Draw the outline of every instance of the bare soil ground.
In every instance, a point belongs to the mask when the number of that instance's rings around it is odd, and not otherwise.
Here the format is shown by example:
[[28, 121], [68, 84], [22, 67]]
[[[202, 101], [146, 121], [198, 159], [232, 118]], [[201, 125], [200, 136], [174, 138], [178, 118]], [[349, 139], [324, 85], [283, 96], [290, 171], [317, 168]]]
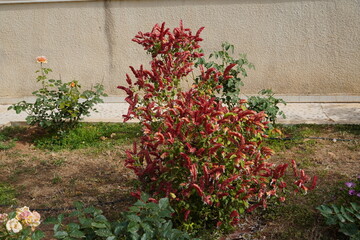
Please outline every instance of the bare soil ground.
[[129, 197], [129, 193], [134, 190], [134, 183], [135, 177], [130, 170], [123, 166], [124, 152], [127, 146], [118, 146], [114, 149], [98, 152], [88, 149], [54, 152], [41, 150], [37, 149], [32, 145], [26, 142], [17, 142], [14, 148], [4, 151], [0, 151], [0, 159], [1, 169], [0, 182], [4, 183], [8, 183], [16, 189], [17, 194], [16, 199], [17, 205], [21, 206], [25, 205], [35, 209], [44, 209], [45, 217], [48, 213], [52, 213], [58, 212], [58, 209], [71, 207], [74, 201], [81, 201], [88, 205], [93, 204], [103, 204], [107, 202], [117, 202], [109, 204], [105, 207], [121, 209], [133, 200]]
[[[131, 170], [124, 167], [125, 150], [130, 147], [129, 143], [109, 149], [98, 150], [91, 148], [76, 150], [63, 150], [57, 152], [37, 149], [31, 142], [31, 132], [24, 131], [22, 136], [28, 136], [29, 140], [17, 141], [13, 148], [0, 151], [0, 164], [1, 168], [0, 183], [7, 183], [14, 187], [17, 193], [16, 198], [16, 206], [29, 206], [33, 209], [38, 209], [44, 217], [57, 214], [62, 211], [61, 208], [71, 207], [73, 201], [81, 201], [88, 205], [95, 204], [102, 208], [110, 219], [116, 218], [118, 213], [124, 210], [134, 201], [129, 193], [136, 189], [136, 178]], [[245, 218], [236, 232], [222, 239], [272, 239], [276, 240], [289, 239], [307, 239], [311, 240], [330, 239], [342, 239], [335, 230], [324, 225], [320, 214], [315, 210], [316, 206], [330, 202], [337, 197], [333, 194], [342, 183], [360, 174], [360, 141], [359, 128], [354, 132], [336, 129], [332, 126], [326, 126], [314, 131], [310, 129], [307, 135], [311, 136], [342, 139], [350, 139], [354, 141], [338, 141], [309, 139], [293, 141], [284, 140], [269, 144], [275, 149], [276, 153], [272, 159], [275, 162], [290, 162], [294, 158], [298, 163], [300, 168], [305, 169], [309, 175], [317, 175], [319, 179], [317, 189], [305, 196], [290, 194], [285, 204], [271, 207], [265, 211], [259, 211]], [[0, 211], [7, 211], [11, 207], [1, 206]]]
[[[319, 179], [318, 181], [317, 188], [306, 195], [289, 193], [286, 202], [280, 205], [274, 205], [265, 210], [260, 210], [253, 214], [246, 217], [238, 230], [224, 239], [230, 240], [251, 239], [288, 240], [302, 239], [311, 240], [331, 240], [348, 239], [339, 233], [335, 227], [330, 227], [325, 224], [321, 215], [315, 208], [320, 205], [335, 202], [339, 196], [340, 188], [344, 187], [344, 182], [354, 179], [360, 174], [360, 134], [359, 136], [360, 125], [354, 128], [358, 130], [354, 132], [349, 132], [338, 129], [334, 126], [323, 126], [315, 131], [311, 130], [305, 135], [316, 137], [328, 138], [327, 140], [317, 139], [307, 139], [296, 141], [278, 141], [269, 144], [277, 151], [271, 160], [276, 163], [285, 162], [289, 163], [292, 159], [296, 160], [298, 167], [304, 169], [308, 175], [312, 176], [317, 175]], [[297, 136], [286, 136], [292, 138]], [[353, 140], [351, 141], [341, 141], [343, 140]]]

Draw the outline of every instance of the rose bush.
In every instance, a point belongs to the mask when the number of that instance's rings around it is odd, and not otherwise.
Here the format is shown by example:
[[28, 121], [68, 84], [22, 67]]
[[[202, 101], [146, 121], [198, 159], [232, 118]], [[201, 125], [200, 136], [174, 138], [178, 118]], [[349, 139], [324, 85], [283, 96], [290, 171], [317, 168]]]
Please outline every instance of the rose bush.
[[104, 93], [104, 87], [100, 84], [95, 85], [93, 90], [86, 90], [82, 92], [79, 82], [74, 80], [63, 84], [62, 80], [49, 79], [48, 74], [53, 71], [49, 68], [42, 67], [44, 63], [47, 63], [47, 59], [43, 56], [37, 57], [37, 62], [40, 63], [40, 70], [36, 71], [36, 72], [41, 74], [37, 77], [37, 82], [41, 83], [41, 88], [33, 93], [36, 98], [35, 103], [29, 103], [25, 101], [22, 101], [9, 107], [8, 110], [13, 109], [18, 113], [25, 111], [28, 115], [26, 118], [27, 123], [31, 125], [38, 125], [43, 128], [51, 131], [58, 132], [73, 127], [85, 116], [90, 116], [90, 110], [95, 110], [94, 105], [103, 101], [100, 97], [108, 95]]
[[35, 229], [40, 225], [41, 221], [41, 217], [39, 213], [35, 211], [31, 211], [27, 206], [19, 208], [14, 212], [8, 213], [10, 214], [4, 213], [0, 214], [0, 239], [7, 240], [15, 239], [18, 240], [25, 240], [29, 239], [36, 240], [43, 239], [44, 235], [42, 231]]

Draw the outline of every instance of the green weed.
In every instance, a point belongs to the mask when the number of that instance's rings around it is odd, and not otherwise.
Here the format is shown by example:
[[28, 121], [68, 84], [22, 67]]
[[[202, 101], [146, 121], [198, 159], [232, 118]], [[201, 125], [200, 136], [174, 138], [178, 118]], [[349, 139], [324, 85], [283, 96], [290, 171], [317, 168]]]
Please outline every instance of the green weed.
[[8, 205], [15, 204], [16, 202], [16, 193], [15, 189], [11, 186], [7, 184], [1, 183], [0, 184], [0, 204], [3, 205]]
[[87, 123], [83, 123], [76, 127], [60, 135], [48, 135], [35, 140], [35, 145], [40, 148], [52, 150], [56, 151], [66, 149], [71, 150], [75, 149], [88, 148], [108, 148], [117, 145], [127, 143], [132, 143], [132, 140], [137, 137], [141, 135], [141, 128], [139, 124], [121, 123], [101, 123], [93, 124]]
[[10, 149], [15, 146], [15, 143], [13, 141], [7, 142], [1, 142], [0, 140], [0, 150], [6, 150]]
[[23, 130], [19, 127], [5, 127], [0, 130], [0, 150], [7, 150], [13, 148], [15, 145], [15, 141], [18, 139], [13, 137], [13, 136]]
[[334, 126], [336, 131], [340, 131], [352, 134], [353, 135], [360, 135], [360, 125], [350, 124], [346, 124], [342, 125], [336, 125]]
[[51, 181], [52, 185], [53, 183], [54, 185], [62, 182], [62, 180], [61, 176], [55, 175], [54, 175], [53, 179]]

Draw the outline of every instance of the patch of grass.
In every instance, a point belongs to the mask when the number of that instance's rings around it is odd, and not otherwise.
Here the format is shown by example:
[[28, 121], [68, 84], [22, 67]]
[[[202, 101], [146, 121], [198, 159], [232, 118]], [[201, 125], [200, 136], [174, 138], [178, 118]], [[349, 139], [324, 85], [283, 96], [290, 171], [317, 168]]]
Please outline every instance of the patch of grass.
[[62, 182], [62, 180], [61, 176], [55, 175], [51, 181], [51, 183], [55, 185], [56, 184], [58, 184]]
[[353, 135], [360, 135], [360, 125], [352, 124], [346, 124], [342, 125], [335, 125], [334, 127], [336, 131], [340, 131], [352, 134]]
[[15, 140], [17, 139], [14, 139], [14, 136], [23, 132], [25, 128], [26, 127], [14, 126], [7, 126], [0, 129], [0, 141], [4, 141], [12, 139]]
[[335, 228], [330, 228], [324, 223], [320, 214], [314, 207], [321, 205], [325, 199], [329, 198], [331, 194], [330, 191], [325, 193], [322, 191], [316, 191], [316, 190], [310, 193], [306, 196], [291, 196], [284, 204], [274, 205], [265, 210], [263, 216], [266, 222], [273, 222], [277, 230], [271, 233], [266, 234], [271, 236], [269, 239], [297, 240], [304, 239], [319, 239], [335, 240], [342, 239]]
[[37, 167], [21, 167], [21, 164], [17, 163], [19, 167], [18, 167], [12, 172], [10, 176], [8, 176], [8, 180], [9, 182], [13, 182], [18, 181], [19, 178], [24, 176], [27, 175], [35, 175], [37, 171], [36, 168]]
[[61, 158], [57, 159], [54, 159], [52, 162], [53, 165], [59, 167], [63, 165], [65, 163], [66, 163], [65, 159]]
[[7, 150], [12, 148], [15, 146], [15, 142], [17, 139], [17, 138], [13, 136], [15, 135], [23, 130], [22, 128], [18, 127], [5, 127], [1, 129], [0, 130], [0, 150]]
[[1, 142], [0, 140], [0, 150], [6, 150], [10, 149], [15, 146], [15, 143], [13, 141], [5, 142]]
[[47, 135], [35, 140], [35, 145], [42, 149], [47, 149], [55, 151], [66, 149], [69, 150], [85, 148], [109, 148], [116, 145], [127, 143], [131, 143], [135, 137], [140, 136], [141, 132], [141, 127], [139, 124], [123, 123], [98, 123], [94, 124], [86, 123], [82, 123], [75, 128], [61, 134], [55, 135]]
[[[311, 147], [316, 147], [315, 145], [317, 144], [316, 140], [306, 138], [311, 137], [319, 137], [326, 133], [333, 132], [337, 132], [337, 129], [341, 129], [349, 131], [353, 133], [357, 133], [357, 125], [344, 125], [346, 127], [342, 127], [343, 125], [326, 125], [304, 124], [299, 124], [297, 125], [277, 125], [277, 128], [282, 132], [281, 136], [270, 137], [269, 139], [266, 139], [266, 145], [268, 146], [276, 152], [284, 151], [292, 148], [296, 146], [301, 146], [305, 151], [311, 150]], [[350, 126], [350, 130], [347, 130], [346, 126]]]
[[11, 186], [7, 184], [1, 183], [0, 184], [0, 204], [3, 205], [11, 205], [16, 203], [16, 193], [15, 189]]

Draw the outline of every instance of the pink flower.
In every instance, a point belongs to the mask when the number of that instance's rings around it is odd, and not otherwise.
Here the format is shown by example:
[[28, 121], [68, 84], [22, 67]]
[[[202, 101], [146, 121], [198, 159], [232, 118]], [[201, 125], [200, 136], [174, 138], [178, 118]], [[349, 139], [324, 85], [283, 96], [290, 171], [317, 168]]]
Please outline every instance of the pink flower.
[[38, 63], [47, 63], [47, 58], [44, 56], [38, 56], [36, 59]]
[[0, 214], [0, 223], [2, 223], [8, 220], [8, 214], [4, 213], [2, 214]]
[[345, 185], [349, 188], [353, 188], [357, 185], [355, 183], [351, 182], [346, 182]]

